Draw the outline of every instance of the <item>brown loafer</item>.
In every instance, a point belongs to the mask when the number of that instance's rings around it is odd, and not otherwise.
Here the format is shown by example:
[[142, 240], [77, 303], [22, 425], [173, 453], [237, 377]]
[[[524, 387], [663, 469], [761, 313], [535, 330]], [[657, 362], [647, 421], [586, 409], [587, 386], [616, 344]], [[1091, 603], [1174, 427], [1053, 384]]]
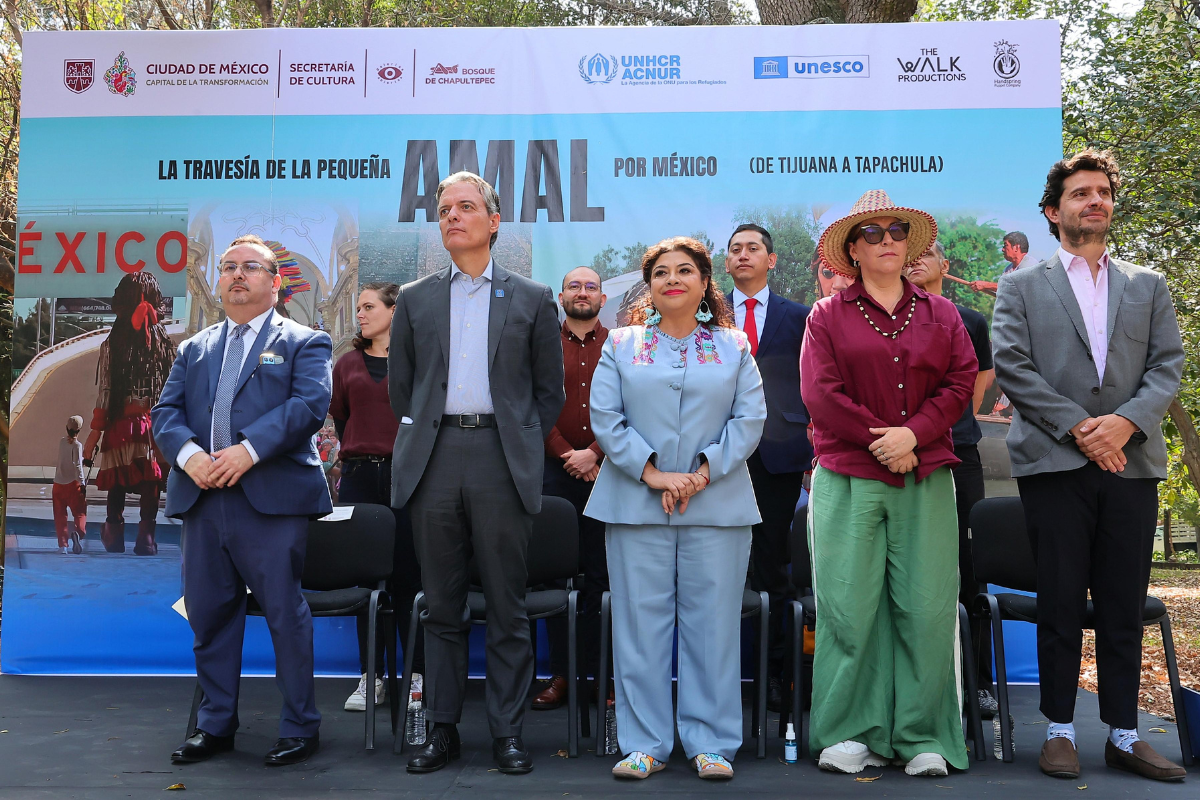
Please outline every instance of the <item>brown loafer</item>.
[[1150, 779], [1176, 782], [1184, 780], [1187, 770], [1158, 754], [1148, 743], [1139, 740], [1133, 744], [1132, 753], [1125, 752], [1108, 740], [1105, 746], [1105, 762], [1110, 767], [1125, 770]]
[[568, 687], [567, 679], [562, 676], [554, 676], [544, 690], [534, 697], [532, 704], [532, 710], [552, 710], [560, 707], [567, 701]]
[[1069, 738], [1062, 737], [1053, 737], [1046, 740], [1042, 748], [1039, 760], [1039, 766], [1046, 775], [1057, 778], [1070, 779], [1079, 778], [1080, 768], [1076, 748]]

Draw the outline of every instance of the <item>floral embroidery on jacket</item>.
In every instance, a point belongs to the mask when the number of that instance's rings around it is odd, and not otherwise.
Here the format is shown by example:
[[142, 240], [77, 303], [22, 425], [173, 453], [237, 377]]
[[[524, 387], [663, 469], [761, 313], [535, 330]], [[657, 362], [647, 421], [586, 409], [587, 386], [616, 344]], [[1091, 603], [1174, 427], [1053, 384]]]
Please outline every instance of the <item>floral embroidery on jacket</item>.
[[698, 361], [702, 364], [709, 363], [722, 363], [718, 353], [716, 347], [711, 331], [704, 326], [700, 326], [695, 335], [695, 341]]
[[653, 364], [656, 353], [658, 342], [658, 337], [657, 328], [651, 326], [647, 326], [642, 329], [642, 340], [638, 351], [631, 363], [635, 365], [648, 364]]

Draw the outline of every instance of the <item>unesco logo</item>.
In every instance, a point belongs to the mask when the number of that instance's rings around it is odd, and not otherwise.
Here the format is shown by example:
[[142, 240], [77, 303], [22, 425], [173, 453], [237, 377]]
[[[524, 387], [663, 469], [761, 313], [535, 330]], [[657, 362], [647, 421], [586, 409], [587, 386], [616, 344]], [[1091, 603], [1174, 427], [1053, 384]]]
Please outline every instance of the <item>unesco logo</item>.
[[581, 78], [588, 84], [609, 84], [616, 78], [618, 69], [618, 58], [614, 55], [605, 56], [604, 54], [597, 53], [589, 56], [585, 55], [579, 60], [578, 71]]
[[1010, 80], [1016, 77], [1019, 73], [1021, 65], [1016, 53], [1018, 45], [1008, 43], [1005, 39], [994, 43], [996, 50], [993, 66], [996, 75], [1003, 80]]

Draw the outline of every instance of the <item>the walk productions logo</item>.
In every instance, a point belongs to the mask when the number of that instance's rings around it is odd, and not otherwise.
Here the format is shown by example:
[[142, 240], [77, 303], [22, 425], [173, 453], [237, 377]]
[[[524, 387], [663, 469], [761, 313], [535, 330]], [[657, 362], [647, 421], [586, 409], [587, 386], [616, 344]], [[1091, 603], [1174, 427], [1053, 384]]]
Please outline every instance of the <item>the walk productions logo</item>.
[[104, 77], [106, 83], [112, 93], [127, 97], [135, 93], [137, 84], [136, 79], [136, 73], [130, 65], [125, 53], [121, 51], [115, 60], [113, 66], [106, 71]]
[[765, 79], [801, 78], [806, 79], [841, 78], [866, 78], [870, 76], [870, 64], [868, 55], [823, 55], [819, 56], [788, 56], [754, 57], [754, 79]]
[[616, 78], [618, 69], [618, 58], [614, 55], [607, 56], [597, 53], [590, 56], [586, 55], [579, 60], [578, 71], [581, 78], [588, 84], [609, 84]]
[[71, 91], [78, 94], [86, 91], [92, 86], [94, 78], [94, 60], [70, 59], [64, 61], [64, 85]]
[[496, 67], [461, 66], [457, 64], [447, 67], [440, 62], [430, 69], [430, 76], [425, 79], [426, 85], [479, 85], [496, 83]]
[[398, 64], [387, 63], [379, 66], [376, 73], [379, 80], [385, 83], [394, 83], [403, 77], [403, 68]]
[[995, 57], [993, 63], [993, 68], [998, 79], [993, 82], [995, 87], [1017, 87], [1021, 86], [1021, 81], [1016, 78], [1020, 71], [1021, 65], [1016, 53], [1019, 45], [1002, 40], [994, 43], [995, 51]]
[[940, 55], [938, 48], [921, 48], [917, 57], [912, 60], [896, 58], [901, 70], [897, 77], [899, 82], [916, 83], [947, 82], [965, 81], [967, 76], [960, 64], [961, 56]]

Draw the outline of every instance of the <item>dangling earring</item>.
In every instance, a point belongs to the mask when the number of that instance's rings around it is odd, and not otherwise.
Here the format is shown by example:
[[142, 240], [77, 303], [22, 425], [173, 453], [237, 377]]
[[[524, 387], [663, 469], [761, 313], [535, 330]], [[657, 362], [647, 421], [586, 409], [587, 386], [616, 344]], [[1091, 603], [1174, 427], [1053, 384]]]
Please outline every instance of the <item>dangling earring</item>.
[[662, 318], [660, 313], [654, 306], [650, 306], [651, 313], [646, 316], [644, 321], [646, 325], [656, 325], [660, 322]]
[[853, 259], [852, 264], [855, 269], [860, 269], [860, 263], [858, 260], [854, 260]]
[[702, 323], [706, 323], [712, 320], [713, 316], [706, 300], [702, 300], [700, 307], [695, 314], [696, 320]]

